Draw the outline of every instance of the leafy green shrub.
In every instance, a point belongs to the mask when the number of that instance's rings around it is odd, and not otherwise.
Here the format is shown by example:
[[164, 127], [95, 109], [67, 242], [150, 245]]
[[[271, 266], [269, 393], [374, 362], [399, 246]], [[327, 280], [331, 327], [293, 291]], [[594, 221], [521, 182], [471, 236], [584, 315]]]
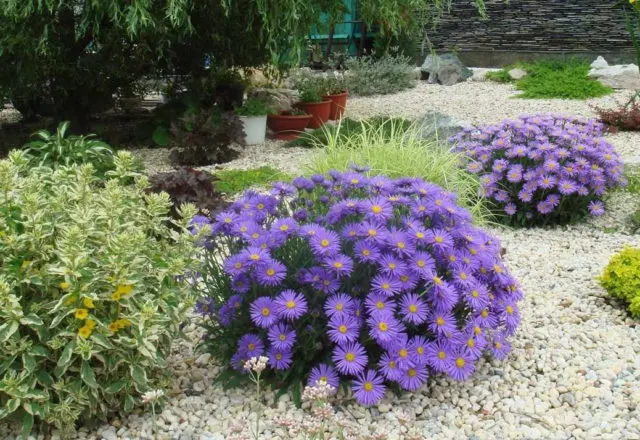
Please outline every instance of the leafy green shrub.
[[344, 76], [346, 87], [350, 94], [364, 96], [380, 94], [389, 94], [398, 92], [413, 87], [417, 84], [416, 77], [414, 70], [415, 67], [410, 58], [400, 55], [397, 56], [386, 54], [378, 58], [371, 55], [358, 58], [349, 58], [345, 60], [345, 66], [348, 69]]
[[214, 185], [216, 178], [206, 171], [197, 170], [190, 168], [183, 167], [170, 172], [158, 173], [149, 177], [150, 191], [157, 192], [164, 192], [168, 193], [173, 204], [171, 212], [174, 218], [179, 218], [179, 207], [185, 203], [191, 203], [195, 205], [199, 212], [204, 213], [213, 214], [227, 205], [222, 199], [222, 195], [216, 189]]
[[506, 69], [502, 69], [498, 71], [491, 71], [486, 73], [486, 79], [496, 82], [501, 83], [508, 83], [513, 82], [513, 80]]
[[612, 257], [607, 267], [599, 279], [602, 286], [610, 295], [622, 300], [628, 304], [628, 308], [633, 317], [640, 317], [640, 248], [635, 248], [627, 247], [624, 250]]
[[625, 189], [629, 192], [633, 194], [640, 194], [640, 167], [630, 168], [626, 169], [624, 175], [627, 180], [627, 185]]
[[453, 152], [449, 146], [432, 140], [426, 140], [421, 137], [420, 127], [416, 125], [408, 127], [405, 120], [392, 119], [382, 122], [363, 121], [359, 130], [348, 136], [341, 136], [342, 130], [340, 126], [336, 132], [327, 131], [325, 148], [319, 149], [313, 157], [307, 171], [308, 174], [325, 174], [332, 170], [346, 171], [351, 164], [368, 164], [371, 168], [368, 175], [385, 175], [391, 177], [417, 177], [438, 185], [449, 191], [457, 193], [459, 204], [471, 211], [476, 222], [482, 223], [488, 220], [489, 213], [482, 199], [477, 196], [481, 187], [477, 178], [459, 167], [462, 154]]
[[82, 164], [91, 163], [100, 176], [114, 167], [113, 160], [113, 151], [107, 144], [94, 138], [94, 135], [78, 136], [66, 136], [70, 125], [69, 120], [58, 124], [57, 132], [53, 134], [46, 130], [37, 131], [33, 136], [37, 138], [25, 145], [24, 150], [33, 166], [46, 166], [54, 168], [76, 164]]
[[234, 195], [252, 187], [260, 186], [264, 186], [279, 180], [291, 180], [290, 176], [268, 166], [264, 166], [259, 168], [246, 170], [227, 170], [217, 172], [214, 177], [216, 178], [215, 185], [216, 189], [221, 192], [228, 195]]
[[[360, 133], [366, 125], [358, 121], [347, 118], [341, 120], [340, 125], [325, 125], [322, 127], [305, 133], [298, 138], [286, 143], [284, 147], [322, 148], [329, 143], [329, 138], [337, 134], [342, 137], [347, 137], [354, 136]], [[390, 136], [394, 126], [398, 126], [407, 129], [414, 123], [410, 120], [399, 118], [395, 118], [373, 117], [365, 121], [373, 127], [379, 127]]]
[[54, 425], [67, 434], [73, 431], [76, 422], [132, 409], [139, 401], [140, 394], [167, 385], [166, 362], [172, 340], [179, 334], [179, 326], [193, 305], [187, 284], [177, 280], [195, 264], [194, 239], [185, 229], [195, 212], [194, 206], [184, 207], [184, 220], [173, 222], [174, 231], [165, 220], [171, 203], [167, 194], [146, 194], [147, 178], [141, 175], [134, 185], [123, 185], [120, 180], [131, 171], [118, 168], [109, 174], [110, 179], [97, 185], [92, 166], [86, 165], [58, 169], [30, 168], [23, 152], [12, 152], [9, 159], [0, 161], [0, 421], [21, 423], [26, 435], [34, 423]]
[[242, 106], [236, 109], [236, 114], [239, 116], [265, 116], [273, 111], [273, 107], [271, 103], [267, 100], [263, 98], [258, 98], [248, 97]]

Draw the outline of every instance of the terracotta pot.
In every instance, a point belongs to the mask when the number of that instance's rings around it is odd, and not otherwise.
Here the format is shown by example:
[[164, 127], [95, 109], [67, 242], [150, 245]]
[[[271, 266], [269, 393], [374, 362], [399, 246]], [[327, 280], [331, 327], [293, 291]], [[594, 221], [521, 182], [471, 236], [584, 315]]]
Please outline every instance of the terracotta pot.
[[329, 119], [332, 120], [336, 120], [341, 119], [344, 113], [346, 106], [348, 94], [347, 92], [331, 95], [323, 95], [322, 98], [331, 100], [331, 109]]
[[303, 134], [305, 129], [308, 125], [312, 118], [312, 115], [308, 114], [304, 115], [291, 115], [280, 114], [276, 115], [267, 115], [267, 124], [269, 128], [275, 132], [274, 138], [278, 139], [291, 140], [296, 138]]
[[309, 128], [315, 129], [319, 128], [326, 123], [329, 119], [331, 108], [332, 101], [330, 100], [319, 102], [301, 102], [296, 105], [308, 114], [312, 116], [312, 118], [309, 124]]

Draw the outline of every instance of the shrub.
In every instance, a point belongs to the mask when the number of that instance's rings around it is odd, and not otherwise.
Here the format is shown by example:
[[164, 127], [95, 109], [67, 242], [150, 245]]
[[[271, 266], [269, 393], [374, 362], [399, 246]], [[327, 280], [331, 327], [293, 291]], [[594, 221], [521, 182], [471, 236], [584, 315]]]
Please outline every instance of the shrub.
[[480, 176], [484, 194], [494, 203], [494, 209], [506, 223], [513, 225], [558, 223], [570, 222], [589, 214], [598, 216], [604, 213], [602, 198], [608, 189], [624, 184], [626, 180], [622, 176], [622, 163], [613, 147], [602, 138], [603, 125], [593, 120], [547, 115], [523, 117], [478, 129], [470, 127], [451, 139], [458, 142], [457, 149], [467, 155], [467, 170]]
[[609, 294], [623, 301], [628, 304], [628, 309], [632, 316], [640, 317], [640, 248], [634, 248], [628, 247], [619, 253], [614, 255], [599, 280], [602, 286]]
[[625, 131], [635, 131], [640, 130], [640, 103], [633, 99], [626, 104], [617, 106], [619, 108], [612, 109], [594, 108], [598, 115], [598, 119], [612, 129], [617, 129]]
[[45, 130], [41, 130], [33, 134], [36, 139], [25, 145], [24, 150], [33, 166], [42, 166], [55, 168], [68, 165], [91, 163], [99, 175], [103, 175], [107, 171], [113, 169], [113, 151], [107, 144], [96, 139], [94, 135], [81, 136], [67, 135], [70, 123], [66, 121], [59, 124], [55, 135]]
[[236, 114], [239, 116], [255, 117], [256, 116], [265, 116], [269, 114], [274, 110], [272, 104], [269, 100], [262, 98], [250, 97], [245, 100], [242, 106], [236, 109]]
[[[133, 185], [122, 185], [119, 178], [129, 171], [116, 169], [110, 180], [95, 186], [92, 166], [84, 165], [58, 169], [29, 168], [23, 154], [14, 151], [9, 159], [0, 162], [0, 378], [0, 421], [20, 420], [26, 437], [35, 422], [54, 425], [68, 435], [76, 422], [123, 410], [130, 411], [139, 401], [139, 394], [163, 386], [169, 379], [164, 375], [171, 342], [179, 333], [179, 326], [193, 302], [186, 285], [176, 279], [195, 262], [193, 240], [189, 233], [171, 230], [164, 221], [171, 203], [166, 194], [145, 194], [146, 178], [142, 177]], [[192, 206], [183, 210], [188, 219], [196, 213]], [[173, 224], [184, 232], [188, 220]]]
[[500, 241], [472, 225], [470, 213], [455, 204], [455, 196], [432, 184], [413, 178], [366, 177], [357, 166], [351, 172], [295, 178], [292, 184], [275, 183], [270, 196], [249, 192], [211, 222], [213, 233], [206, 246], [209, 254], [203, 274], [203, 297], [196, 306], [205, 316], [206, 335], [202, 344], [233, 369], [226, 374], [242, 379], [245, 360], [267, 353], [270, 368], [261, 376], [285, 392], [291, 386], [297, 401], [302, 380], [312, 385], [322, 378], [334, 387], [351, 383], [357, 401], [368, 406], [384, 396], [385, 383], [407, 390], [417, 390], [432, 374], [445, 373], [459, 381], [472, 376], [476, 363], [484, 353], [503, 360], [509, 350], [508, 337], [515, 332], [519, 319], [517, 302], [522, 296], [516, 282], [500, 260]]
[[496, 82], [505, 84], [508, 83], [513, 82], [513, 80], [506, 69], [495, 71], [490, 71], [486, 73], [486, 79]]
[[344, 76], [346, 87], [350, 94], [364, 96], [396, 93], [406, 89], [414, 87], [417, 83], [416, 79], [416, 75], [414, 70], [415, 66], [410, 58], [405, 56], [386, 54], [377, 58], [372, 55], [346, 59], [345, 66], [348, 69]]
[[215, 189], [214, 182], [217, 179], [207, 172], [183, 167], [171, 172], [159, 173], [153, 175], [149, 177], [149, 181], [150, 185], [149, 190], [156, 193], [163, 192], [168, 193], [173, 204], [171, 211], [173, 218], [179, 218], [180, 206], [185, 203], [192, 203], [201, 213], [212, 214], [224, 208], [226, 204], [222, 199], [222, 195]]
[[633, 194], [640, 194], [640, 167], [626, 167], [624, 175], [627, 182], [626, 190]]
[[352, 163], [367, 163], [370, 167], [368, 175], [384, 175], [395, 178], [402, 177], [416, 177], [438, 185], [449, 191], [457, 194], [458, 203], [471, 211], [476, 222], [483, 223], [489, 219], [490, 214], [482, 198], [478, 196], [481, 187], [477, 177], [461, 169], [459, 163], [463, 159], [462, 154], [455, 152], [449, 146], [432, 139], [428, 140], [422, 139], [420, 125], [408, 125], [405, 119], [374, 119], [353, 124], [339, 125], [336, 131], [327, 128], [323, 139], [319, 137], [318, 146], [325, 146], [314, 154], [308, 167], [307, 174], [323, 174], [335, 169], [345, 172]]
[[290, 180], [290, 177], [280, 171], [267, 166], [246, 170], [226, 170], [216, 172], [215, 176], [216, 180], [215, 185], [216, 189], [225, 194], [230, 195], [234, 195], [252, 187], [261, 186], [265, 186], [273, 182], [280, 180]]

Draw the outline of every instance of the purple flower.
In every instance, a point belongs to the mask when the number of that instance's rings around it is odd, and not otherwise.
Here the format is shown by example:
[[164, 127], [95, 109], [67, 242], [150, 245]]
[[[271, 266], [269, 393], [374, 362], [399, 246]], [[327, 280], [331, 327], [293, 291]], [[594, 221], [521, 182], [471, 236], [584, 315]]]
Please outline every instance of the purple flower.
[[258, 282], [264, 285], [269, 286], [274, 286], [279, 285], [286, 275], [286, 266], [279, 262], [275, 260], [269, 259], [261, 264], [256, 270], [256, 275]]
[[452, 359], [448, 366], [447, 374], [457, 381], [467, 380], [472, 375], [475, 369], [474, 360], [465, 350], [457, 350], [452, 355]]
[[394, 313], [395, 309], [395, 302], [383, 294], [373, 292], [368, 294], [365, 300], [365, 308], [369, 314], [382, 313]]
[[393, 212], [393, 208], [391, 204], [385, 199], [381, 197], [374, 197], [363, 202], [363, 209], [365, 216], [368, 220], [381, 221], [385, 221], [392, 216]]
[[248, 333], [241, 337], [238, 342], [238, 352], [244, 354], [247, 360], [253, 357], [257, 357], [261, 356], [264, 352], [264, 344], [261, 338], [257, 335], [252, 333]]
[[429, 327], [434, 333], [439, 335], [455, 331], [456, 329], [456, 323], [455, 319], [453, 315], [449, 313], [433, 313], [428, 317], [428, 321]]
[[399, 367], [395, 356], [392, 356], [388, 353], [383, 353], [378, 363], [378, 367], [385, 378], [392, 381], [399, 381], [402, 376], [402, 371]]
[[360, 241], [355, 244], [354, 251], [355, 257], [358, 261], [365, 262], [377, 262], [381, 254], [378, 248], [375, 244], [369, 243], [365, 241]]
[[389, 344], [397, 338], [404, 328], [390, 313], [375, 313], [367, 321], [370, 329], [369, 333], [379, 344]]
[[314, 367], [311, 371], [308, 382], [308, 386], [314, 386], [320, 381], [326, 382], [329, 385], [336, 389], [336, 392], [339, 385], [339, 377], [335, 370], [332, 367], [325, 364], [319, 364], [318, 366]]
[[604, 214], [605, 213], [604, 204], [600, 201], [590, 201], [588, 205], [588, 209], [590, 214], [594, 216], [600, 216]]
[[388, 275], [381, 274], [374, 277], [371, 283], [371, 292], [381, 294], [390, 297], [400, 292], [403, 286], [398, 282], [396, 278]]
[[325, 313], [331, 318], [336, 317], [344, 317], [349, 315], [353, 313], [355, 309], [355, 304], [350, 296], [342, 293], [338, 294], [335, 294], [328, 297], [324, 306]]
[[314, 253], [323, 257], [334, 255], [340, 251], [340, 243], [338, 235], [335, 233], [322, 228], [317, 231], [316, 235], [311, 237], [310, 240], [311, 247]]
[[353, 260], [347, 256], [339, 254], [331, 257], [327, 257], [324, 261], [324, 267], [336, 274], [338, 277], [347, 276], [350, 274], [353, 269]]
[[438, 372], [447, 372], [452, 359], [452, 355], [450, 345], [441, 341], [435, 341], [428, 344], [426, 351], [426, 363]]
[[400, 386], [404, 389], [410, 391], [414, 391], [418, 389], [425, 383], [428, 376], [427, 370], [425, 366], [415, 366], [410, 368], [403, 372], [403, 375], [400, 380]]
[[352, 387], [356, 401], [362, 405], [368, 406], [376, 404], [384, 397], [386, 390], [383, 379], [373, 370], [366, 370], [366, 371], [358, 375], [354, 381]]
[[304, 296], [292, 290], [283, 290], [276, 298], [274, 302], [275, 305], [274, 310], [277, 316], [282, 319], [293, 320], [300, 318], [307, 310], [307, 302]]
[[363, 371], [369, 359], [363, 346], [356, 342], [343, 345], [336, 346], [333, 352], [332, 359], [338, 371], [343, 374], [350, 375], [356, 375]]
[[272, 348], [268, 350], [267, 355], [269, 359], [269, 364], [273, 369], [278, 370], [286, 370], [291, 366], [292, 362], [292, 352], [287, 349], [282, 349]]
[[412, 356], [416, 364], [423, 366], [428, 364], [428, 355], [429, 341], [425, 337], [421, 336], [414, 336], [409, 342], [411, 350]]
[[505, 360], [511, 350], [511, 345], [504, 334], [500, 333], [494, 335], [493, 340], [491, 344], [491, 351], [494, 357], [499, 360]]
[[394, 255], [390, 254], [383, 254], [379, 260], [379, 266], [384, 273], [391, 275], [396, 277], [406, 272], [407, 268], [402, 259]]
[[295, 342], [296, 338], [296, 332], [290, 327], [285, 324], [276, 324], [269, 329], [268, 334], [268, 339], [272, 347], [278, 350], [287, 350], [292, 348]]
[[277, 322], [278, 318], [274, 310], [275, 303], [271, 298], [265, 297], [259, 297], [250, 304], [250, 313], [252, 321], [259, 327], [264, 328], [268, 328]]
[[421, 324], [427, 319], [428, 307], [426, 303], [416, 294], [404, 294], [401, 300], [400, 312], [403, 316], [403, 319], [408, 322], [414, 324]]
[[337, 316], [329, 321], [328, 332], [329, 339], [333, 342], [339, 344], [343, 344], [356, 341], [359, 335], [360, 328], [358, 322], [350, 316], [340, 315], [335, 315]]

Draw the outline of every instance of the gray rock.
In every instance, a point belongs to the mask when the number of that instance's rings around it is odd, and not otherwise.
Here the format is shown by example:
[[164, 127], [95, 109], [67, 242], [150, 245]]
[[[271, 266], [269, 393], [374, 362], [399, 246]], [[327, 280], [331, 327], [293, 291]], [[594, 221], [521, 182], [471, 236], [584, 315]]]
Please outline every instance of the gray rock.
[[640, 75], [638, 67], [634, 64], [630, 64], [628, 65], [615, 65], [602, 68], [592, 68], [589, 72], [589, 77], [599, 80], [604, 85], [617, 89], [624, 89], [635, 90], [640, 88]]
[[112, 426], [107, 429], [101, 432], [100, 435], [101, 436], [103, 440], [117, 440], [117, 436], [115, 427]]
[[598, 56], [596, 59], [590, 66], [593, 69], [600, 69], [604, 68], [609, 67], [609, 65], [605, 59], [601, 56]]
[[459, 58], [454, 53], [446, 53], [441, 55], [428, 55], [425, 60], [420, 69], [425, 79], [432, 84], [436, 83], [449, 86], [461, 82], [465, 81], [473, 75], [472, 71], [463, 65]]
[[503, 69], [495, 68], [471, 68], [472, 74], [472, 75], [468, 80], [468, 81], [475, 82], [481, 82], [488, 81], [487, 76], [488, 72], [494, 72], [502, 70]]
[[422, 139], [431, 139], [435, 138], [446, 141], [450, 137], [458, 133], [463, 129], [472, 125], [471, 123], [455, 119], [445, 114], [431, 110], [424, 115], [420, 119], [418, 123], [420, 127], [421, 133], [420, 135]]
[[528, 74], [525, 70], [517, 68], [515, 68], [508, 71], [509, 76], [514, 80], [518, 80], [523, 78]]

